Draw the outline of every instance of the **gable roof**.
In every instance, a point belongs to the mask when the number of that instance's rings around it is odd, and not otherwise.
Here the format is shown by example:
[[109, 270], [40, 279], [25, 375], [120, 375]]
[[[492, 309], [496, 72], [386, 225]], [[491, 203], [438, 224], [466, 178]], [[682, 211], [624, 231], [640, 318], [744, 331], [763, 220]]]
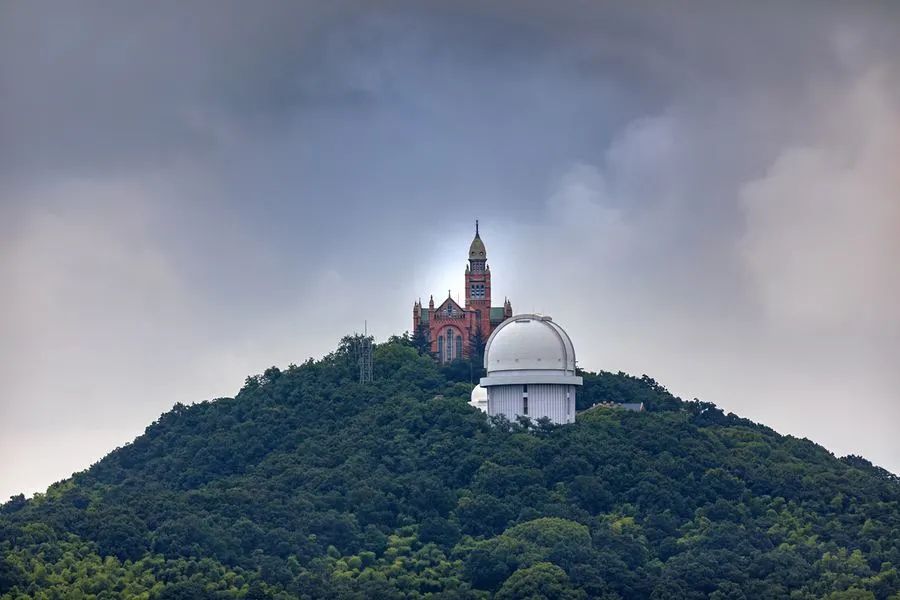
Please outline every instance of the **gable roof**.
[[461, 314], [464, 313], [464, 309], [455, 301], [451, 297], [447, 297], [435, 310], [435, 316], [439, 317], [446, 313], [448, 307], [450, 307], [453, 312]]

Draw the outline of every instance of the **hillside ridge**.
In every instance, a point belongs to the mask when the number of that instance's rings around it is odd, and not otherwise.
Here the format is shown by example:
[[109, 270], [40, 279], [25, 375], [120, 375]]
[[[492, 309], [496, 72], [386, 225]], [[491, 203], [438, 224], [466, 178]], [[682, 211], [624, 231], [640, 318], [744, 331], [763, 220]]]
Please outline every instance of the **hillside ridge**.
[[142, 436], [30, 500], [16, 496], [0, 508], [0, 598], [607, 598], [889, 598], [900, 599], [900, 479], [860, 457], [837, 458], [815, 443], [787, 436], [703, 402], [678, 400], [650, 377], [585, 372], [579, 410], [600, 401], [643, 402], [647, 410], [640, 413], [603, 409], [581, 414], [575, 424], [562, 426], [487, 418], [466, 403], [475, 369], [463, 362], [442, 366], [417, 352], [405, 335], [375, 346], [375, 382], [358, 384], [350, 337], [326, 357], [250, 376], [236, 397], [174, 407], [146, 428]]

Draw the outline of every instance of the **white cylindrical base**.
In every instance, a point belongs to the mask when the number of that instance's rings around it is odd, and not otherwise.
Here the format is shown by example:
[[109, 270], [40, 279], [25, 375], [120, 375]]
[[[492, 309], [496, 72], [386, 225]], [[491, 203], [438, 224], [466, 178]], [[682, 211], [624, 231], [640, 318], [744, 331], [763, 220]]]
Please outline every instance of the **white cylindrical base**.
[[555, 424], [566, 424], [575, 422], [575, 386], [560, 384], [531, 384], [529, 385], [499, 385], [487, 387], [488, 396], [487, 411], [490, 416], [504, 415], [508, 420], [514, 421], [521, 415], [535, 421], [545, 417]]

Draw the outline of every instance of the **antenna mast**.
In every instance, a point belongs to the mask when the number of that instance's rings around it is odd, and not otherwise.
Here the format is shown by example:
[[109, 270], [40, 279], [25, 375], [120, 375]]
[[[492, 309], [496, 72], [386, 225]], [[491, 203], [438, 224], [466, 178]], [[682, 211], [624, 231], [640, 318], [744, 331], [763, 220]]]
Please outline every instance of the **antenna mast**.
[[364, 336], [357, 338], [359, 371], [360, 383], [366, 384], [373, 382], [373, 348], [372, 339], [367, 332], [367, 320], [364, 323]]

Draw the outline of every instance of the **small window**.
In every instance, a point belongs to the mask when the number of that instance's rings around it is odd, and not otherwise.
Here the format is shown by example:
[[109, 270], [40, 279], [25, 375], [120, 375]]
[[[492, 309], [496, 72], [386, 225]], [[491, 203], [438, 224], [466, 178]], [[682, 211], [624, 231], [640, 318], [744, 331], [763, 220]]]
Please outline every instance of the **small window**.
[[523, 393], [527, 394], [528, 392], [528, 388], [527, 384], [524, 384], [523, 387]]
[[524, 415], [528, 415], [528, 398], [526, 397], [524, 398], [523, 399], [523, 413]]

